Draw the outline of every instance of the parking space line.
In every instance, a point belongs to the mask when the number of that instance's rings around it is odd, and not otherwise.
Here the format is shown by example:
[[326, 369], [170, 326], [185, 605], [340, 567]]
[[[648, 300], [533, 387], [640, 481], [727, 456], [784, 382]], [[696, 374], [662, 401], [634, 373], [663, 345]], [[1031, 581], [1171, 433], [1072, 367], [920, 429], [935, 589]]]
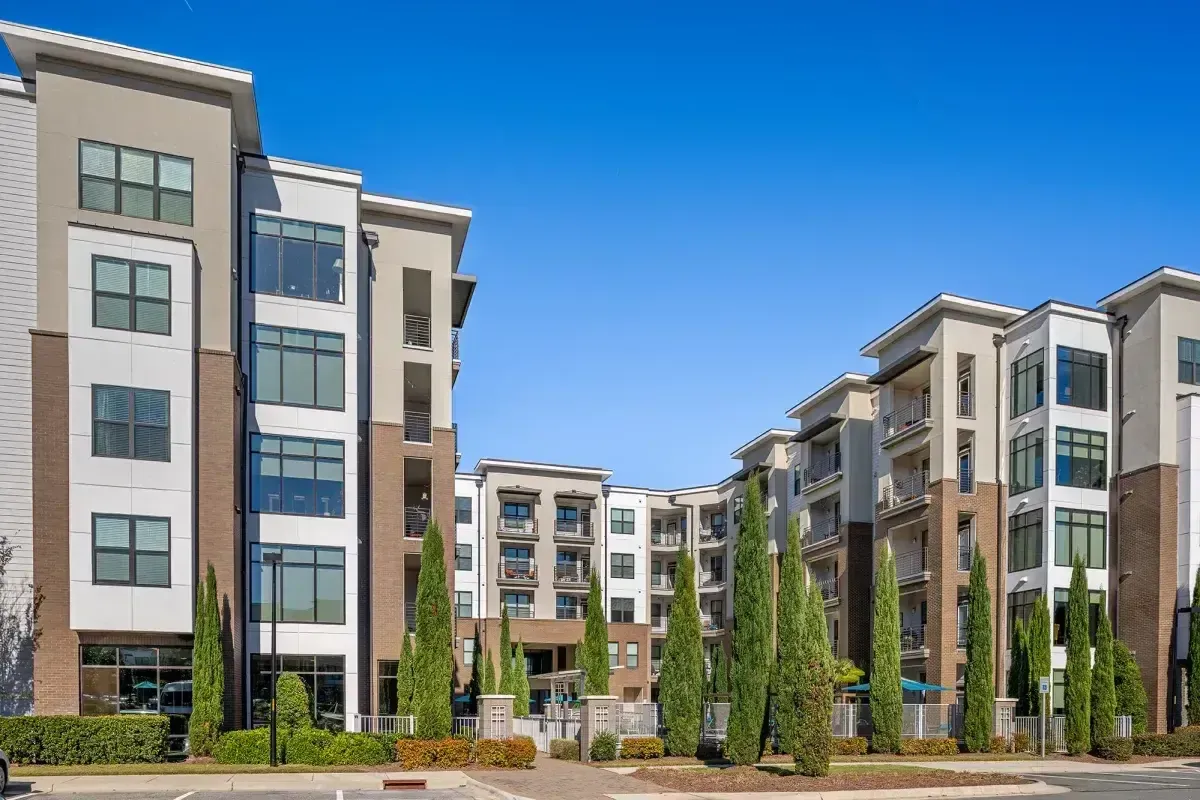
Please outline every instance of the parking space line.
[[25, 794], [24, 794], [13, 797], [5, 797], [4, 800], [23, 800], [34, 796], [38, 794], [38, 792], [30, 792]]
[[184, 800], [191, 795], [195, 794], [195, 791], [190, 791], [183, 794], [173, 799], [175, 800]]
[[344, 800], [344, 797], [343, 790], [339, 789], [337, 790], [336, 791], [336, 800]]
[[1072, 781], [1077, 780], [1102, 782], [1133, 785], [1140, 786], [1156, 786], [1166, 788], [1188, 788], [1174, 783], [1161, 783], [1150, 781], [1135, 781], [1093, 777], [1087, 777], [1075, 775], [1055, 775], [1054, 778], [1065, 781]]

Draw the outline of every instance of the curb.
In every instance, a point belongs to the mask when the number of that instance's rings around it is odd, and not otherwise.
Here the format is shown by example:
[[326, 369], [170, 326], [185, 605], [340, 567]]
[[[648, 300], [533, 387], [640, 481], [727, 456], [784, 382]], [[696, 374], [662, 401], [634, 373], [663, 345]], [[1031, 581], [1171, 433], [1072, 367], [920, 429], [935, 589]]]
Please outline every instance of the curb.
[[686, 798], [700, 798], [704, 800], [733, 800], [738, 797], [750, 800], [755, 796], [766, 794], [774, 800], [879, 800], [882, 794], [891, 800], [933, 800], [941, 798], [1000, 797], [1030, 796], [1062, 794], [1071, 791], [1067, 787], [1053, 786], [1039, 780], [1028, 784], [955, 787], [938, 787], [883, 790], [849, 790], [818, 792], [769, 792], [691, 793], [673, 792], [650, 794], [613, 794], [607, 795], [614, 800], [682, 800]]
[[531, 800], [533, 799], [511, 793], [499, 788], [475, 779], [464, 773], [465, 781], [465, 785], [474, 789], [496, 800]]

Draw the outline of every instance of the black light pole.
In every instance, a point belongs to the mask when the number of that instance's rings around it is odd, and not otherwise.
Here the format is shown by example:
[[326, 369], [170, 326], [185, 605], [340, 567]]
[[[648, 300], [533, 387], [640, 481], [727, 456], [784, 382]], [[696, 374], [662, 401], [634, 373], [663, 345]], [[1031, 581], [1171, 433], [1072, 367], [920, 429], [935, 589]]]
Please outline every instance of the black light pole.
[[277, 629], [278, 611], [277, 598], [279, 593], [278, 576], [278, 569], [281, 559], [281, 552], [263, 553], [263, 560], [271, 565], [271, 694], [269, 728], [270, 732], [270, 767], [277, 767], [277, 715], [276, 710], [277, 666]]

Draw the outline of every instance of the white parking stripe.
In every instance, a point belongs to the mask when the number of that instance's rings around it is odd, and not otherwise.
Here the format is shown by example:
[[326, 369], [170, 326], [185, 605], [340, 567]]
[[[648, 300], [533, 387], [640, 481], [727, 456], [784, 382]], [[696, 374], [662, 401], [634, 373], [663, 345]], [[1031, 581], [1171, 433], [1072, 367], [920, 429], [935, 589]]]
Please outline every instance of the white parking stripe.
[[1135, 781], [1106, 778], [1086, 777], [1075, 775], [1062, 775], [1054, 777], [1066, 781], [1072, 781], [1077, 780], [1103, 782], [1134, 785], [1141, 786], [1156, 786], [1166, 788], [1183, 788], [1179, 784], [1169, 783], [1161, 783], [1149, 781]]
[[190, 791], [183, 794], [173, 799], [175, 800], [183, 800], [191, 795], [195, 794], [195, 791]]
[[340, 790], [336, 790], [336, 800], [344, 800], [344, 797], [343, 790], [338, 789]]
[[6, 797], [5, 800], [23, 800], [26, 798], [32, 797], [38, 794], [38, 792], [31, 792], [24, 794], [13, 797]]

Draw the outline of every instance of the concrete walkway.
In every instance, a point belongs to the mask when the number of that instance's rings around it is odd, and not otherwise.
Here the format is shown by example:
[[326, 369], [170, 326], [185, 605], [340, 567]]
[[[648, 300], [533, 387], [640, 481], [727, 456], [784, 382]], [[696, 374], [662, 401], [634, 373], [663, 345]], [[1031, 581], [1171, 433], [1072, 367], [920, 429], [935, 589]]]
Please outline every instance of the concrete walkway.
[[544, 753], [538, 753], [533, 770], [483, 770], [469, 771], [469, 776], [508, 795], [536, 800], [607, 800], [614, 794], [651, 794], [661, 792], [662, 787], [605, 769], [594, 768], [575, 762], [552, 759]]
[[283, 773], [241, 774], [194, 774], [99, 776], [79, 776], [11, 777], [9, 795], [20, 788], [22, 794], [29, 792], [85, 794], [113, 792], [173, 792], [250, 791], [295, 792], [382, 789], [383, 779], [426, 779], [428, 789], [448, 789], [463, 788], [471, 794], [491, 794], [475, 791], [475, 784], [462, 771], [432, 771], [426, 772]]

